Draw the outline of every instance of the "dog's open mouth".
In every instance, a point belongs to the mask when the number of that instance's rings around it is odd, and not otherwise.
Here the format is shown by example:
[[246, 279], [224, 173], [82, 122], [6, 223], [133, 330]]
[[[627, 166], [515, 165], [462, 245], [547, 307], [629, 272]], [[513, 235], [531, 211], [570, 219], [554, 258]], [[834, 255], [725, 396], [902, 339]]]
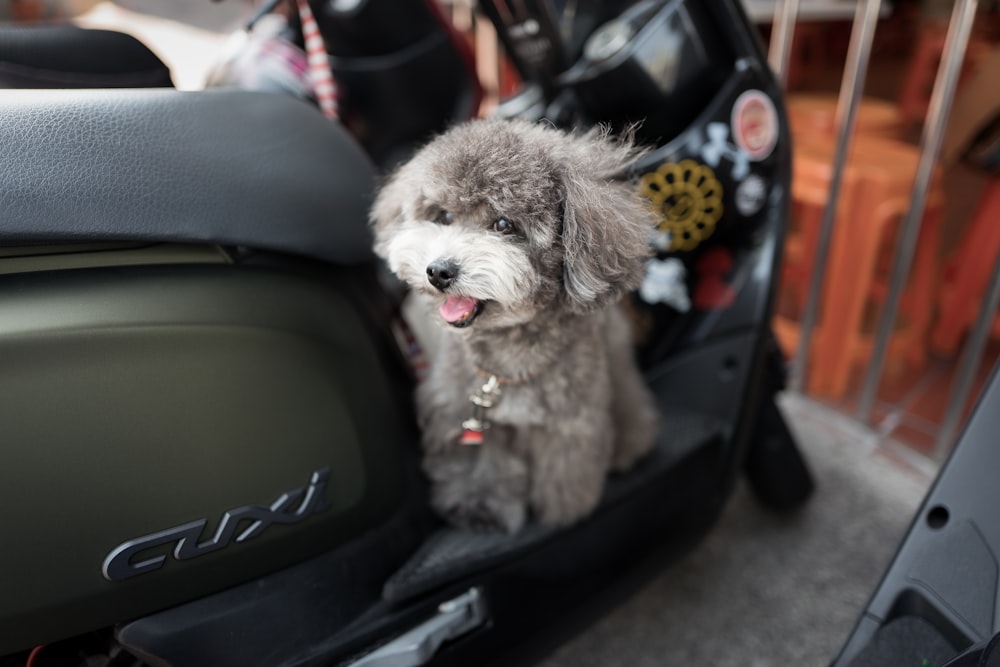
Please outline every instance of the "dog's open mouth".
[[483, 307], [483, 302], [475, 298], [458, 296], [448, 295], [443, 305], [441, 306], [439, 311], [444, 320], [454, 327], [465, 327], [471, 324], [482, 311]]

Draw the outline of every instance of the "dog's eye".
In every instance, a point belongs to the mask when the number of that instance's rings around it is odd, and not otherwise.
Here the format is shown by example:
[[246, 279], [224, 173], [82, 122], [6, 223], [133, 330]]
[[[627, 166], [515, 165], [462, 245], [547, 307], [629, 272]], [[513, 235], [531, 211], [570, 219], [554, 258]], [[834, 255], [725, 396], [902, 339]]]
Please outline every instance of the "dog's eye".
[[492, 229], [497, 232], [504, 234], [511, 234], [515, 229], [514, 225], [511, 222], [504, 218], [499, 218], [492, 224]]
[[444, 225], [448, 225], [452, 224], [453, 220], [453, 216], [451, 212], [446, 210], [440, 209], [435, 217], [435, 221], [440, 224]]

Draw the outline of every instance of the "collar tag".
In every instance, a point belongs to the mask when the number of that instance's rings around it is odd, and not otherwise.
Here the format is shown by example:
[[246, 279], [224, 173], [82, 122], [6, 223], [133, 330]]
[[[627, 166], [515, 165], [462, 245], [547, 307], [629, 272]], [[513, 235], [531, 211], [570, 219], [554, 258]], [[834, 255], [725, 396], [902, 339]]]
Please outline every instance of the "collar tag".
[[483, 444], [483, 433], [491, 426], [486, 414], [487, 410], [496, 406], [502, 397], [502, 392], [500, 388], [500, 382], [497, 376], [491, 375], [485, 384], [480, 387], [474, 394], [470, 395], [469, 399], [472, 404], [472, 416], [462, 423], [463, 431], [458, 444], [472, 446], [477, 446]]

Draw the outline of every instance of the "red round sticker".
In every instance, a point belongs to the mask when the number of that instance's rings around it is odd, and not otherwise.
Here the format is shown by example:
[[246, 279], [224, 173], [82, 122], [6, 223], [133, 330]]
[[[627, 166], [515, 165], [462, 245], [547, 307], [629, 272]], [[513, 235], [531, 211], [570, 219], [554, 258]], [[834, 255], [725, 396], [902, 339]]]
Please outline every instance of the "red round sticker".
[[777, 142], [779, 131], [777, 112], [771, 99], [760, 90], [747, 90], [738, 97], [733, 107], [731, 122], [734, 139], [738, 147], [744, 151], [751, 160], [758, 161], [763, 160], [770, 156]]

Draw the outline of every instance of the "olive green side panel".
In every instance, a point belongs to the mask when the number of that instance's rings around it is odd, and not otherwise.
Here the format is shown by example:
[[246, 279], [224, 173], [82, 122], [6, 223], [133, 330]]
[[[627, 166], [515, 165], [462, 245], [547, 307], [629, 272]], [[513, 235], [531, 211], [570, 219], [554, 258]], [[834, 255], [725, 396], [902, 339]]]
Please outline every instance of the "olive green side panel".
[[[305, 558], [347, 540], [394, 507], [401, 482], [392, 461], [399, 440], [379, 361], [353, 309], [331, 289], [287, 275], [227, 267], [141, 267], [28, 274], [0, 280], [0, 501], [6, 509], [0, 516], [0, 654], [73, 633], [127, 619], [198, 597]], [[300, 521], [267, 524], [248, 538], [182, 561], [175, 556], [176, 540], [139, 553], [131, 562], [159, 558], [163, 565], [124, 580], [107, 581], [101, 567], [115, 548], [131, 540], [199, 520], [207, 521], [198, 542], [211, 542], [226, 512], [251, 505], [288, 511], [300, 505], [314, 471], [329, 469], [322, 512], [313, 507]], [[244, 520], [240, 534], [253, 525]]]

